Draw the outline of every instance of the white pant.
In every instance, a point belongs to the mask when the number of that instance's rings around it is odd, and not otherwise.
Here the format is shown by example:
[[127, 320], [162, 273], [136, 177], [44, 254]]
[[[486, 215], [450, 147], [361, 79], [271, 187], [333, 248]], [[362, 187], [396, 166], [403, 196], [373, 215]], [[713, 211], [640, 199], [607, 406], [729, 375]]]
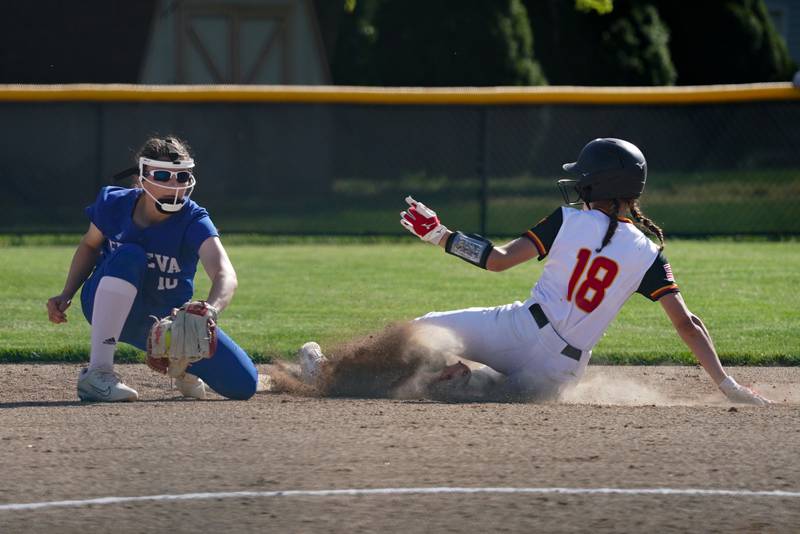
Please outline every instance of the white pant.
[[474, 308], [445, 312], [433, 312], [417, 319], [416, 323], [443, 328], [451, 332], [462, 345], [460, 353], [464, 358], [481, 363], [505, 375], [509, 383], [520, 392], [543, 398], [555, 398], [568, 386], [575, 383], [583, 375], [592, 351], [582, 351], [579, 362], [561, 353], [567, 344], [555, 331], [549, 323], [540, 329], [528, 308], [535, 302], [530, 299], [524, 303], [519, 302], [491, 308]]

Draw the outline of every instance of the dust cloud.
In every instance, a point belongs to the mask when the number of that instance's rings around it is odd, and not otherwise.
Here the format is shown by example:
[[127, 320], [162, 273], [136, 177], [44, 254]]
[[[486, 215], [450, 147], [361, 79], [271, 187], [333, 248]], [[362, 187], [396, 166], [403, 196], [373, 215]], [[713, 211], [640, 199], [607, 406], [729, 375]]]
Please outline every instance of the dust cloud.
[[446, 366], [459, 361], [458, 355], [461, 351], [461, 344], [445, 329], [408, 323], [399, 323], [388, 326], [380, 332], [331, 347], [322, 349], [329, 362], [321, 369], [319, 381], [312, 385], [303, 383], [299, 378], [299, 366], [295, 363], [279, 360], [267, 367], [267, 373], [259, 376], [259, 392], [281, 392], [311, 396], [402, 399], [429, 398], [437, 393], [429, 388]]
[[[448, 402], [543, 402], [531, 395], [523, 396], [504, 387], [502, 376], [475, 370], [480, 366], [461, 357], [463, 345], [449, 330], [416, 323], [399, 323], [388, 326], [380, 332], [336, 346], [322, 349], [329, 361], [322, 369], [319, 381], [311, 386], [299, 380], [299, 366], [294, 362], [279, 361], [267, 367], [267, 374], [259, 377], [259, 391], [283, 392], [306, 396], [413, 399], [430, 399]], [[654, 367], [633, 369], [622, 367], [590, 366], [586, 374], [577, 384], [562, 391], [558, 403], [631, 406], [731, 406], [730, 402], [708, 382], [708, 377], [701, 371], [685, 367]], [[756, 370], [735, 370], [751, 379], [740, 382], [752, 387], [777, 404], [800, 404], [800, 389], [789, 379], [778, 381], [760, 380]], [[472, 369], [472, 376], [465, 387], [457, 381], [441, 382], [437, 380], [445, 367], [461, 360]]]
[[349, 342], [325, 352], [330, 362], [323, 370], [318, 389], [323, 396], [413, 398], [426, 397], [427, 386], [433, 382], [444, 367], [455, 361], [460, 350], [460, 344], [444, 330], [425, 327], [412, 323], [399, 323], [387, 327], [379, 333]]
[[609, 373], [601, 373], [582, 380], [572, 387], [567, 389], [562, 395], [561, 402], [576, 404], [623, 405], [629, 406], [642, 405], [667, 405], [686, 404], [686, 399], [681, 400], [672, 398], [656, 390], [651, 386], [627, 377], [614, 376]]

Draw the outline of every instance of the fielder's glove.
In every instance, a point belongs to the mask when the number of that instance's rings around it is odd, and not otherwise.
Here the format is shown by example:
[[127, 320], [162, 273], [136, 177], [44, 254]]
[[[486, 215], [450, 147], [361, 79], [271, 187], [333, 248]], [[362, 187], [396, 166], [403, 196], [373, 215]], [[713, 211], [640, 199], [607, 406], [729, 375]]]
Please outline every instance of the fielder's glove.
[[154, 318], [155, 322], [149, 333], [147, 344], [147, 364], [156, 371], [176, 378], [182, 375], [189, 365], [205, 358], [211, 358], [216, 351], [217, 341], [216, 328], [217, 310], [203, 301], [193, 301], [185, 304], [168, 316], [161, 319]]
[[403, 227], [424, 241], [437, 245], [442, 238], [448, 231], [447, 227], [441, 224], [435, 212], [423, 204], [416, 201], [409, 195], [405, 200], [410, 207], [405, 211], [401, 212], [401, 218], [400, 222]]
[[752, 390], [746, 387], [739, 385], [731, 376], [727, 376], [719, 385], [719, 389], [723, 392], [730, 401], [736, 403], [756, 405], [764, 405], [771, 404], [771, 401]]

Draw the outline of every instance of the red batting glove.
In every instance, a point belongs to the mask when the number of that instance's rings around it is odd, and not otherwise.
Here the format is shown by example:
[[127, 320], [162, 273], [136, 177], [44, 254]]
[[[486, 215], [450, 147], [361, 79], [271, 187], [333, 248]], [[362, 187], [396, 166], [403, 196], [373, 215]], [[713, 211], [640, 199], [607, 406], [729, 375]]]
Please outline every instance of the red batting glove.
[[437, 216], [436, 212], [432, 210], [423, 204], [416, 201], [409, 195], [405, 200], [409, 206], [408, 210], [401, 212], [401, 217], [400, 224], [409, 231], [424, 241], [431, 243], [436, 245], [448, 231], [447, 227], [442, 224]]

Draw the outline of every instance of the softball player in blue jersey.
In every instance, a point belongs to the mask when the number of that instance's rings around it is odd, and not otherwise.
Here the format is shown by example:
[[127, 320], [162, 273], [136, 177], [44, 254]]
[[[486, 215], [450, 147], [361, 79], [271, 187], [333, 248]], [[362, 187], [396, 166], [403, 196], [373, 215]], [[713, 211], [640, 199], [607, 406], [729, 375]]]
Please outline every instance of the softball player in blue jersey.
[[[151, 138], [144, 145], [137, 156], [138, 186], [133, 188], [104, 187], [86, 211], [91, 224], [75, 252], [62, 293], [47, 300], [49, 320], [57, 324], [67, 321], [66, 311], [74, 295], [82, 284], [81, 303], [84, 315], [91, 325], [90, 364], [80, 372], [77, 389], [79, 398], [92, 401], [126, 401], [138, 399], [137, 392], [122, 382], [113, 365], [114, 351], [119, 340], [146, 351], [148, 335], [155, 317], [164, 317], [191, 300], [194, 292], [193, 281], [199, 259], [211, 281], [211, 287], [205, 301], [214, 318], [229, 305], [237, 286], [236, 274], [207, 211], [189, 198], [195, 184], [193, 159], [185, 142], [170, 136], [163, 138]], [[196, 362], [176, 379], [176, 386], [184, 396], [204, 399], [207, 385], [219, 394], [232, 399], [247, 399], [255, 393], [258, 380], [257, 370], [248, 355], [217, 327], [217, 347], [213, 357]]]

